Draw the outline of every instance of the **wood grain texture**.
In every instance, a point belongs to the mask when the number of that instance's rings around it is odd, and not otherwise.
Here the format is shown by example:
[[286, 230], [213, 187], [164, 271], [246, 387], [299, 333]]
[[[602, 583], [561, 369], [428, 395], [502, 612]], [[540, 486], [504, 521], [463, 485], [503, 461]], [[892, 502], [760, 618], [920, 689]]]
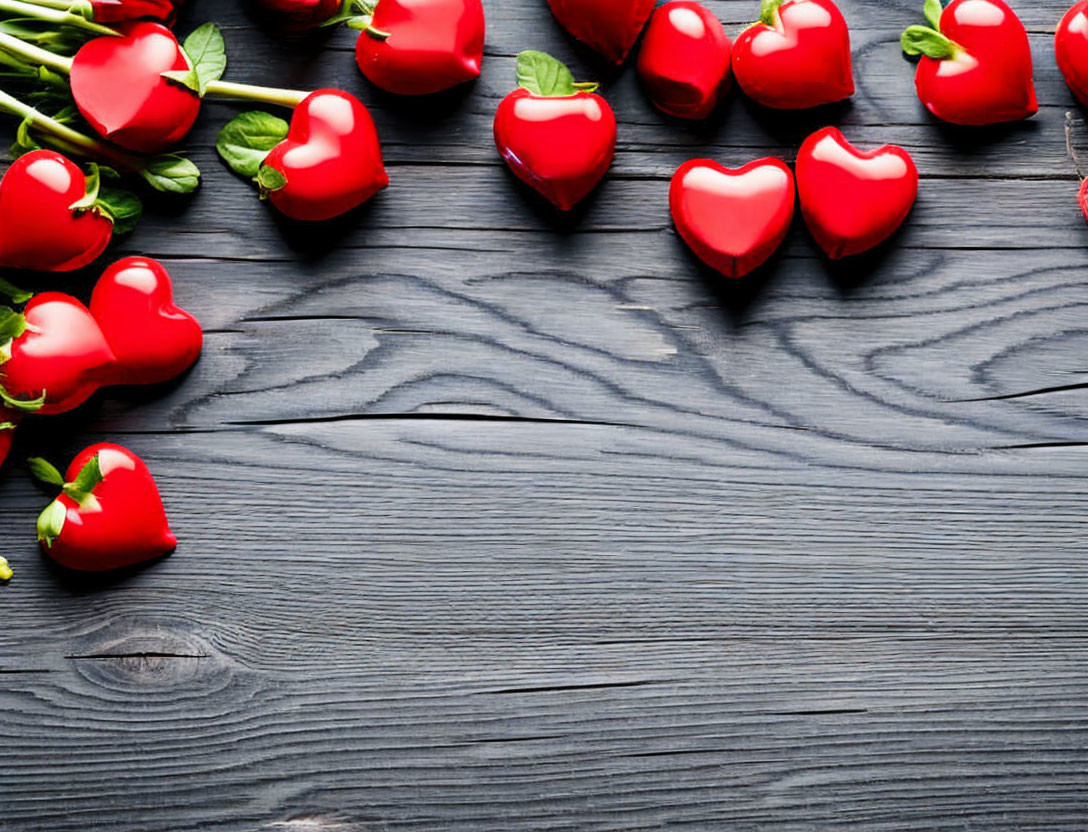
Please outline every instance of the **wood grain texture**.
[[[315, 231], [279, 220], [215, 159], [212, 137], [237, 108], [210, 103], [187, 145], [207, 176], [204, 189], [182, 205], [153, 204], [139, 230], [110, 251], [161, 256], [174, 276], [179, 300], [208, 327], [206, 355], [183, 381], [152, 391], [112, 391], [65, 419], [30, 421], [0, 482], [0, 545], [18, 574], [0, 593], [0, 830], [18, 832], [85, 830], [272, 832], [631, 830], [1084, 830], [1088, 824], [1088, 589], [1083, 528], [1088, 499], [1087, 236], [1061, 128], [1070, 109], [1086, 146], [1088, 131], [1054, 64], [1049, 39], [1064, 2], [1014, 2], [1032, 36], [1041, 114], [1028, 123], [977, 134], [942, 127], [923, 115], [897, 36], [922, 15], [915, 0], [840, 0], [852, 30], [860, 91], [852, 103], [811, 114], [772, 115], [734, 96], [708, 125], [683, 125], [657, 114], [640, 93], [632, 68], [606, 69], [556, 27], [543, 1], [485, 2], [489, 28], [483, 76], [471, 89], [424, 103], [398, 101], [367, 86], [354, 68], [348, 31], [285, 45], [239, 4], [193, 0], [180, 29], [213, 17], [225, 26], [232, 79], [349, 88], [374, 111], [393, 185], [356, 214]], [[835, 122], [858, 144], [899, 143], [916, 156], [923, 179], [918, 208], [890, 246], [845, 266], [826, 263], [798, 222], [780, 254], [755, 279], [726, 286], [691, 258], [670, 226], [665, 193], [673, 169], [695, 155], [737, 164], [764, 154], [792, 157], [805, 134]], [[19, 458], [44, 451], [59, 461], [98, 440], [123, 441], [150, 462], [182, 546], [175, 556], [145, 569], [87, 582], [52, 569], [33, 546], [33, 520], [48, 498], [19, 471]], [[491, 145], [491, 113], [512, 83], [515, 53], [530, 46], [558, 54], [583, 78], [600, 77], [620, 123], [617, 162], [600, 190], [570, 218], [556, 218], [507, 174]], [[708, 0], [732, 34], [756, 14], [756, 0]], [[87, 293], [97, 269], [47, 284]]]

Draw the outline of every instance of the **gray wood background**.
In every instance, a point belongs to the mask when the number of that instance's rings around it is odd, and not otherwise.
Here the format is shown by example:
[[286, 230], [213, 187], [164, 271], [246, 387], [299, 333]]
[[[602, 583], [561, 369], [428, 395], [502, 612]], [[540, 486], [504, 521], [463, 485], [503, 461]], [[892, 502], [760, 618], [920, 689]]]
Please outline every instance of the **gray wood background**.
[[[373, 108], [393, 185], [354, 216], [315, 230], [280, 221], [214, 157], [213, 134], [238, 108], [210, 103], [189, 143], [207, 184], [190, 202], [151, 206], [142, 227], [110, 252], [152, 254], [168, 263], [181, 301], [208, 327], [206, 354], [189, 377], [162, 390], [108, 393], [74, 416], [32, 425], [0, 479], [0, 547], [18, 573], [0, 595], [0, 829], [29, 830], [340, 832], [362, 830], [1035, 830], [1088, 830], [1088, 591], [1083, 526], [1088, 499], [1088, 231], [1074, 201], [1077, 179], [1064, 149], [1063, 119], [1074, 104], [1053, 62], [1052, 33], [1066, 2], [1015, 1], [1032, 36], [1041, 113], [1029, 123], [971, 133], [934, 124], [913, 95], [913, 69], [896, 47], [900, 30], [921, 20], [921, 0], [840, 0], [852, 28], [859, 91], [852, 103], [813, 114], [771, 115], [735, 95], [711, 123], [691, 126], [659, 116], [639, 91], [633, 68], [611, 71], [567, 38], [540, 0], [489, 1], [484, 75], [473, 88], [429, 102], [401, 102], [370, 87], [354, 68], [351, 32], [286, 45], [235, 2], [194, 0], [179, 29], [218, 19], [231, 45], [230, 79], [351, 89]], [[753, 280], [727, 285], [698, 265], [672, 230], [665, 195], [672, 170], [695, 155], [736, 165], [768, 153], [792, 159], [804, 135], [835, 122], [858, 144], [897, 142], [914, 154], [923, 178], [917, 210], [891, 246], [849, 265], [830, 266], [798, 222], [779, 256]], [[18, 469], [26, 453], [47, 451], [62, 464], [88, 442], [127, 443], [153, 467], [182, 546], [173, 557], [144, 570], [87, 582], [58, 573], [36, 551], [33, 519], [49, 498]], [[514, 54], [531, 46], [568, 59], [580, 79], [599, 77], [620, 121], [617, 163], [599, 191], [571, 217], [558, 220], [507, 174], [490, 141], [492, 111], [513, 85]], [[733, 35], [759, 12], [756, 0], [709, 0]], [[86, 293], [105, 260], [85, 275], [36, 283]]]

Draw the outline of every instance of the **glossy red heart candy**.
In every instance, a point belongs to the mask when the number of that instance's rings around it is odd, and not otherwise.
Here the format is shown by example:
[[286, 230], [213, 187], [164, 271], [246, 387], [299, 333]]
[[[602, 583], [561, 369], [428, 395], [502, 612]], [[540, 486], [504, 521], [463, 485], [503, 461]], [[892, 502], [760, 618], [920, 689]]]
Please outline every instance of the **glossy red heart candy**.
[[780, 109], [804, 109], [840, 101], [852, 96], [855, 92], [848, 26], [840, 11], [831, 0], [764, 0], [762, 19], [738, 35], [733, 48], [733, 71], [739, 85], [750, 98], [768, 107]]
[[383, 165], [377, 132], [370, 114], [358, 99], [343, 91], [327, 89], [311, 93], [295, 109], [287, 138], [269, 153], [263, 164], [279, 172], [287, 180], [285, 185], [270, 192], [269, 199], [274, 206], [289, 218], [306, 221], [326, 220], [342, 214], [360, 205], [390, 183]]
[[795, 201], [794, 180], [789, 168], [778, 159], [766, 158], [751, 162], [738, 169], [729, 169], [709, 159], [695, 159], [681, 165], [673, 176], [670, 188], [670, 209], [677, 229], [683, 239], [701, 260], [727, 277], [737, 278], [749, 273], [764, 263], [783, 241], [793, 217]]
[[1039, 110], [1033, 83], [1030, 44], [1023, 24], [1003, 0], [953, 0], [941, 13], [938, 31], [920, 26], [910, 27], [904, 34], [904, 48], [923, 52], [915, 76], [918, 97], [934, 116], [950, 123], [977, 126], [1016, 121], [1029, 117]]
[[851, 145], [837, 128], [828, 127], [810, 136], [801, 147], [796, 164], [796, 178], [802, 213], [811, 232], [819, 245], [834, 260], [868, 251], [887, 239], [904, 221], [914, 205], [918, 189], [918, 172], [910, 155], [900, 147], [888, 145], [864, 153]]
[[720, 22], [714, 14], [701, 4], [692, 0], [672, 0], [653, 12], [640, 49], [637, 66], [640, 80], [656, 107], [673, 116], [697, 119], [704, 118], [712, 112], [728, 89], [730, 80], [731, 44]]
[[517, 177], [535, 189], [562, 211], [570, 210], [594, 189], [611, 165], [616, 141], [616, 123], [612, 109], [605, 100], [596, 94], [580, 92], [567, 96], [541, 96], [520, 88], [504, 97], [497, 110], [494, 123], [495, 142], [500, 154]]
[[[88, 492], [66, 487], [65, 492], [44, 511], [39, 521], [39, 539], [45, 552], [62, 566], [74, 570], [100, 572], [134, 565], [166, 555], [176, 549], [177, 541], [170, 529], [158, 489], [145, 463], [134, 453], [120, 446], [105, 443], [88, 447], [74, 459], [65, 478], [68, 484], [92, 483], [99, 479]], [[87, 466], [97, 464], [98, 473], [87, 481], [80, 477]]]
[[1067, 84], [1082, 104], [1088, 105], [1088, 0], [1081, 0], [1072, 6], [1062, 19], [1056, 32], [1055, 45], [1057, 62]]
[[116, 383], [130, 385], [162, 383], [178, 376], [195, 363], [201, 352], [203, 336], [201, 327], [194, 317], [175, 305], [172, 285], [168, 272], [157, 260], [141, 257], [129, 257], [115, 263], [107, 269], [94, 287], [89, 310], [98, 323], [117, 361]]
[[70, 77], [72, 95], [81, 114], [100, 135], [128, 149], [148, 153], [158, 153], [171, 148], [188, 133], [198, 114], [201, 102], [196, 93], [180, 84], [161, 77], [163, 72], [189, 70], [189, 62], [173, 33], [159, 22], [142, 22], [124, 26], [122, 37], [102, 36], [89, 41], [77, 52], [72, 61]]
[[656, 0], [548, 0], [551, 9], [558, 22], [573, 36], [616, 64], [621, 64], [629, 53], [651, 13]]
[[356, 47], [356, 61], [362, 73], [372, 82], [381, 88], [395, 94], [416, 95], [436, 93], [479, 77], [485, 36], [485, 19], [481, 0], [379, 0], [370, 25], [384, 36], [376, 36], [372, 31], [363, 31], [359, 36]]
[[112, 238], [113, 222], [95, 210], [75, 210], [71, 206], [84, 199], [86, 192], [86, 177], [79, 167], [58, 153], [48, 150], [36, 150], [19, 157], [9, 168], [0, 182], [0, 266], [43, 271], [69, 271], [88, 265], [104, 251]]
[[114, 382], [116, 360], [98, 324], [84, 305], [69, 295], [52, 292], [34, 296], [23, 309], [26, 330], [7, 345], [7, 358], [0, 352], [0, 384], [10, 397], [30, 402], [45, 394], [45, 404], [37, 412], [48, 416], [70, 411], [82, 404], [100, 388]]

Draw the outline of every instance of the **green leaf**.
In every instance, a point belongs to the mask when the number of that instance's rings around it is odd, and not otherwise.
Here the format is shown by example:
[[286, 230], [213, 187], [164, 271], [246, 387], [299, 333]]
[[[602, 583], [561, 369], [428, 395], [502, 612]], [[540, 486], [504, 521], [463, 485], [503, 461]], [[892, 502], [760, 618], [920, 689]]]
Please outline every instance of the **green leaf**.
[[941, 0], [925, 0], [924, 9], [924, 16], [931, 27], [936, 31], [940, 31], [940, 21], [943, 10]]
[[517, 58], [516, 69], [518, 86], [526, 89], [535, 94], [545, 96], [568, 96], [580, 91], [591, 91], [597, 89], [595, 84], [576, 84], [570, 70], [561, 62], [545, 53], [533, 50], [520, 52]]
[[[219, 28], [216, 24], [208, 22], [195, 29], [184, 41], [183, 49], [189, 60], [196, 83], [195, 89], [202, 98], [205, 94], [208, 83], [219, 80], [224, 74], [227, 64], [227, 55], [225, 41]], [[173, 73], [165, 73], [169, 78]]]
[[58, 469], [46, 460], [38, 457], [32, 457], [27, 459], [27, 465], [31, 473], [36, 479], [45, 484], [59, 487], [63, 487], [65, 483], [63, 476]]
[[280, 190], [289, 183], [283, 172], [270, 166], [265, 165], [260, 168], [256, 180], [261, 190], [265, 194]]
[[29, 301], [33, 297], [33, 293], [21, 289], [3, 278], [0, 278], [0, 294], [4, 294], [17, 304], [23, 304]]
[[63, 485], [63, 490], [65, 494], [77, 502], [82, 503], [93, 494], [94, 490], [104, 479], [99, 462], [99, 455], [95, 454], [83, 467], [74, 481]]
[[194, 68], [184, 70], [171, 70], [160, 73], [161, 77], [171, 80], [188, 89], [194, 92], [202, 97], [199, 75]]
[[92, 209], [98, 200], [99, 193], [101, 186], [101, 180], [98, 165], [92, 162], [88, 164], [88, 173], [85, 178], [85, 194], [81, 199], [68, 206], [69, 210], [76, 211], [84, 211]]
[[26, 331], [26, 321], [24, 316], [8, 307], [0, 307], [0, 345], [5, 344], [9, 341], [19, 337]]
[[37, 535], [39, 542], [47, 548], [51, 548], [53, 544], [62, 532], [67, 516], [67, 508], [58, 500], [50, 504], [40, 515], [37, 522]]
[[136, 173], [157, 191], [182, 194], [191, 193], [200, 185], [201, 174], [199, 169], [192, 161], [177, 154], [164, 154], [151, 159], [144, 168]]
[[942, 60], [954, 57], [961, 51], [961, 47], [936, 30], [918, 25], [907, 27], [901, 38], [901, 43], [904, 53], [911, 56], [923, 55], [936, 60]]
[[249, 179], [257, 177], [264, 161], [270, 151], [287, 137], [289, 126], [284, 120], [265, 112], [251, 111], [239, 115], [221, 129], [217, 139], [216, 147], [219, 154], [233, 171]]
[[13, 159], [32, 151], [42, 148], [33, 138], [30, 133], [32, 123], [30, 119], [24, 119], [19, 125], [16, 131], [16, 139], [10, 149], [10, 154]]
[[102, 187], [95, 205], [99, 210], [113, 222], [113, 230], [115, 234], [123, 235], [132, 232], [138, 224], [142, 216], [143, 208], [142, 203], [138, 196], [127, 190], [109, 187]]

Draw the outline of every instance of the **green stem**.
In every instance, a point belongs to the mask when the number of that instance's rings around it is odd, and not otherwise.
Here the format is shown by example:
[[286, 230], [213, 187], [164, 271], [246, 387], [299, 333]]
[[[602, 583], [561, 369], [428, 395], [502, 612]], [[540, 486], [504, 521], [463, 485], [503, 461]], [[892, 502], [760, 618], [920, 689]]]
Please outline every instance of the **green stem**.
[[279, 89], [221, 81], [210, 81], [206, 87], [205, 98], [214, 98], [228, 100], [254, 101], [294, 108], [312, 93], [305, 91]]
[[32, 128], [54, 140], [53, 144], [60, 146], [65, 150], [94, 158], [104, 158], [128, 170], [139, 171], [145, 167], [144, 161], [124, 151], [81, 133], [48, 116], [0, 89], [0, 111], [6, 111], [29, 122]]
[[776, 17], [778, 9], [786, 0], [762, 0], [760, 23], [773, 27], [776, 23]]
[[7, 53], [24, 59], [33, 64], [44, 66], [64, 75], [69, 75], [73, 59], [59, 55], [26, 42], [0, 31], [0, 49]]
[[99, 35], [121, 37], [120, 33], [111, 28], [86, 19], [80, 15], [71, 13], [65, 9], [59, 9], [39, 3], [24, 2], [20, 0], [0, 0], [0, 12], [4, 12], [51, 23], [57, 25], [64, 25], [82, 29]]

